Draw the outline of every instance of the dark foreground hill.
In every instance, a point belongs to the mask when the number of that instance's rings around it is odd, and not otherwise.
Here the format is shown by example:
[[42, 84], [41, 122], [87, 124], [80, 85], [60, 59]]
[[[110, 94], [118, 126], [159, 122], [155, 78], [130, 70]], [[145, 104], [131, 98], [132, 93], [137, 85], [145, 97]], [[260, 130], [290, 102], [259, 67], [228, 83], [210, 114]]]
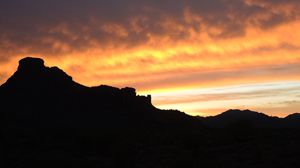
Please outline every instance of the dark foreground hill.
[[43, 60], [36, 58], [24, 58], [19, 63], [18, 69], [8, 81], [0, 87], [1, 114], [0, 118], [1, 128], [1, 159], [0, 166], [6, 168], [41, 167], [45, 168], [62, 167], [126, 167], [135, 168], [188, 167], [297, 167], [300, 156], [299, 114], [294, 114], [284, 119], [281, 119], [250, 111], [231, 110], [214, 117], [203, 118], [190, 116], [178, 111], [170, 110], [161, 110], [154, 107], [151, 102], [151, 96], [137, 96], [134, 88], [124, 88], [120, 89], [108, 86], [89, 87], [83, 86], [73, 81], [71, 77], [56, 67], [45, 67]]

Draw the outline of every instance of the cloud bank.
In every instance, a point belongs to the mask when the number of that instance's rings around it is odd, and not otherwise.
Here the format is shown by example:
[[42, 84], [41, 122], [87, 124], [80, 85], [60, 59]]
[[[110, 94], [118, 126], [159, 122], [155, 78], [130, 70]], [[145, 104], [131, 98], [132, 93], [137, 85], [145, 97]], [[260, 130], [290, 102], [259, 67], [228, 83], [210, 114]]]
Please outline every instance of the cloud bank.
[[42, 0], [28, 0], [24, 1], [16, 0], [2, 0], [0, 4], [0, 83], [3, 83], [16, 68], [18, 59], [29, 55], [44, 58], [49, 65], [57, 65], [73, 76], [75, 80], [86, 85], [108, 84], [121, 87], [126, 86], [132, 86], [143, 92], [163, 92], [167, 90], [194, 89], [201, 87], [210, 87], [251, 83], [290, 81], [299, 81], [300, 61], [300, 0], [294, 0], [153, 0]]
[[5, 58], [11, 55], [25, 54], [29, 53], [53, 56], [69, 54], [73, 52], [78, 52], [85, 51], [93, 47], [101, 48], [122, 46], [131, 48], [149, 43], [153, 40], [159, 38], [167, 39], [174, 41], [180, 41], [193, 38], [194, 35], [203, 32], [207, 33], [210, 38], [230, 38], [240, 36], [244, 36], [247, 28], [252, 27], [264, 30], [299, 19], [299, 8], [300, 2], [296, 0], [277, 0], [273, 1], [267, 0], [204, 0], [200, 1], [196, 0], [155, 0], [151, 1], [139, 0], [115, 0], [111, 1], [107, 0], [48, 0], [44, 1], [32, 0], [23, 1], [11, 0], [1, 1], [0, 11], [1, 51], [9, 52], [0, 58]]

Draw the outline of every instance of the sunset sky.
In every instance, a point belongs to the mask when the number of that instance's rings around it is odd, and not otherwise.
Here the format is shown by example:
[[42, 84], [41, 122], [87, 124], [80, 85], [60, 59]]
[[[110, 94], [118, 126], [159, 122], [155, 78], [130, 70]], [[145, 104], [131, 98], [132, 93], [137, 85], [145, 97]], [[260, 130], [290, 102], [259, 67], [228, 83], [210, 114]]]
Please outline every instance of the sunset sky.
[[152, 94], [154, 106], [165, 109], [178, 109], [192, 115], [214, 115], [229, 109], [249, 109], [259, 111], [270, 115], [283, 117], [291, 113], [300, 112], [300, 0], [1, 0], [0, 5], [0, 84], [4, 83], [17, 67], [19, 59], [27, 56], [40, 57], [44, 59], [47, 66], [58, 66], [71, 76], [76, 81], [87, 86], [93, 86], [104, 84], [119, 87], [131, 86], [136, 88], [139, 94]]

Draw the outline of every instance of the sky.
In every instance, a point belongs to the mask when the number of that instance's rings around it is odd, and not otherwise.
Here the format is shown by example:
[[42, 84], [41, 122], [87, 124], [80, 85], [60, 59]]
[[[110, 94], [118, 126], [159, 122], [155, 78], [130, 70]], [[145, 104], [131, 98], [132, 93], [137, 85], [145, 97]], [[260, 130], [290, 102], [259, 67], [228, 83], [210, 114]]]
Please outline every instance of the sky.
[[178, 109], [192, 115], [210, 116], [218, 114], [229, 109], [249, 109], [263, 112], [269, 115], [282, 117], [300, 111], [300, 0], [294, 0], [42, 0], [1, 0], [0, 5], [0, 84], [4, 83], [17, 67], [19, 59], [28, 56], [44, 58], [47, 66], [57, 66], [72, 76], [74, 80], [87, 86], [95, 86], [103, 84], [119, 87], [131, 86], [136, 88], [139, 94], [152, 94], [154, 106], [165, 109]]

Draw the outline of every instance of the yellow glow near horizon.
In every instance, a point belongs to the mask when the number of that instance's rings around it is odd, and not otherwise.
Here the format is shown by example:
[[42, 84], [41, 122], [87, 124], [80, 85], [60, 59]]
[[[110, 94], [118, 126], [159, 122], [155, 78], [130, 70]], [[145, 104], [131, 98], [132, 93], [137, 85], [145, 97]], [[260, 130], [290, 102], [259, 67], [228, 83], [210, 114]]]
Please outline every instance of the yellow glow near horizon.
[[[42, 42], [51, 44], [49, 51], [56, 50], [63, 52], [54, 57], [46, 52], [38, 52], [29, 48], [20, 48], [20, 53], [14, 53], [9, 61], [1, 63], [0, 82], [3, 83], [15, 70], [17, 66], [17, 61], [26, 55], [44, 58], [47, 66], [58, 66], [72, 76], [74, 80], [85, 85], [92, 86], [104, 84], [120, 87], [130, 86], [137, 88], [140, 94], [165, 94], [182, 90], [187, 91], [201, 88], [205, 89], [209, 88], [247, 84], [258, 84], [272, 82], [300, 81], [300, 42], [300, 21], [296, 19], [268, 28], [262, 28], [256, 25], [256, 21], [269, 19], [270, 14], [260, 14], [244, 23], [245, 28], [241, 35], [229, 37], [217, 37], [222, 31], [222, 26], [213, 26], [202, 21], [201, 17], [186, 9], [184, 13], [184, 19], [186, 23], [199, 23], [202, 28], [196, 31], [189, 26], [177, 22], [167, 17], [157, 24], [165, 28], [170, 28], [170, 32], [164, 34], [148, 32], [144, 34], [147, 38], [144, 43], [132, 44], [131, 40], [126, 43], [118, 42], [118, 38], [125, 39], [129, 38], [131, 32], [124, 26], [117, 23], [109, 23], [98, 25], [97, 20], [92, 20], [94, 25], [106, 33], [112, 34], [115, 38], [104, 44], [92, 39], [87, 38], [87, 43], [91, 45], [87, 49], [77, 50], [72, 50], [71, 45], [62, 40], [44, 36]], [[201, 110], [212, 113], [219, 110], [228, 108], [239, 101], [228, 102], [229, 106], [220, 101], [198, 104], [200, 102], [196, 101], [188, 103], [182, 103], [179, 107], [201, 114]], [[61, 24], [55, 28], [48, 30], [52, 32], [59, 32], [73, 39], [77, 39], [79, 35], [71, 32], [67, 24]], [[273, 12], [282, 12], [288, 16], [292, 5], [285, 6], [270, 6]], [[257, 102], [247, 99], [245, 104], [254, 109], [274, 109], [274, 105], [264, 108]], [[136, 23], [137, 19], [145, 20], [142, 16], [130, 19], [134, 33], [138, 33], [142, 30]], [[175, 33], [184, 31], [187, 35], [173, 39], [168, 33]], [[262, 6], [266, 6], [270, 4], [250, 0], [246, 0], [248, 5], [256, 4]], [[286, 111], [291, 111], [297, 109], [296, 105], [286, 107]], [[169, 107], [169, 104], [160, 103], [156, 103], [161, 107]], [[90, 28], [82, 26], [81, 30], [88, 32]], [[8, 41], [4, 45], [15, 46]], [[299, 97], [292, 97], [295, 101], [299, 101]], [[218, 104], [217, 108], [211, 108]], [[281, 117], [286, 113], [280, 113]]]

